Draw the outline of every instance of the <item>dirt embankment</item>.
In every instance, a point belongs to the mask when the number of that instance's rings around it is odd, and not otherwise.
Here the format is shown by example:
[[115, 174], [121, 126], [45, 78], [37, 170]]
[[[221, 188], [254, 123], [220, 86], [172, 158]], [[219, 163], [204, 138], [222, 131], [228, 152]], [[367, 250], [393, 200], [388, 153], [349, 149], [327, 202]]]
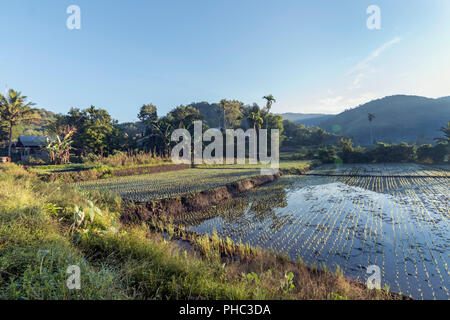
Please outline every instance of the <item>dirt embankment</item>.
[[135, 222], [150, 221], [153, 217], [164, 216], [172, 218], [175, 220], [182, 217], [184, 213], [198, 211], [218, 204], [223, 201], [236, 197], [243, 193], [256, 187], [277, 180], [281, 175], [280, 171], [276, 174], [272, 175], [264, 175], [251, 178], [241, 181], [232, 183], [190, 195], [180, 196], [176, 198], [165, 199], [143, 203], [137, 202], [128, 202], [126, 206], [126, 210], [122, 213], [121, 220], [126, 223]]

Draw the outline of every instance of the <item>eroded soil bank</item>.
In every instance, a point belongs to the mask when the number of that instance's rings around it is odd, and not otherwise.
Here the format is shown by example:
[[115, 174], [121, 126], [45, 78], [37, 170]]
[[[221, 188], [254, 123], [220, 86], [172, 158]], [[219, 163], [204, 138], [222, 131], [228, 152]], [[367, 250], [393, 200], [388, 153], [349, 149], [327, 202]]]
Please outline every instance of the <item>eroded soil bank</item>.
[[231, 183], [208, 190], [193, 194], [166, 199], [148, 202], [128, 202], [124, 211], [121, 216], [121, 220], [126, 223], [135, 222], [149, 221], [154, 217], [159, 217], [164, 216], [175, 220], [182, 217], [184, 213], [189, 212], [198, 211], [220, 203], [238, 196], [243, 193], [256, 187], [275, 181], [281, 176], [281, 172], [271, 175], [263, 175]]

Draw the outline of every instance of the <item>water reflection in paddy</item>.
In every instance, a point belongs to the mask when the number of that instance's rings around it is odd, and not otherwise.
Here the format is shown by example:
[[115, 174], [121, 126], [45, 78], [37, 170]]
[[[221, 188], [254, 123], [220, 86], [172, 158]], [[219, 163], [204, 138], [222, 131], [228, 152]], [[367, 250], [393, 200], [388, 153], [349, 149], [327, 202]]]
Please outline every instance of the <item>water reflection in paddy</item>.
[[371, 264], [379, 265], [382, 272], [382, 283], [389, 285], [391, 289], [421, 299], [448, 299], [450, 286], [448, 265], [450, 232], [449, 223], [449, 179], [426, 178], [344, 177], [282, 177], [278, 182], [254, 190], [241, 197], [207, 210], [208, 215], [214, 217], [207, 220], [202, 219], [205, 213], [189, 214], [182, 223], [190, 225], [189, 230], [211, 234], [215, 229], [220, 236], [285, 253], [293, 259], [301, 258], [308, 263], [325, 264], [333, 270], [338, 264], [347, 276], [363, 281], [367, 280], [366, 269]]

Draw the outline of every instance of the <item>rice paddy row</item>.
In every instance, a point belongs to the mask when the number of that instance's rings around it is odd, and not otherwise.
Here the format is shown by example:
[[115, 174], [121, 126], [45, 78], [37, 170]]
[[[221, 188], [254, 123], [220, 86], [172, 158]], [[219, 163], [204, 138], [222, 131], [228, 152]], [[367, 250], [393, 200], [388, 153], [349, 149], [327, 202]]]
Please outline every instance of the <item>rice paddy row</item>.
[[175, 197], [182, 195], [199, 192], [255, 176], [260, 174], [260, 168], [246, 169], [233, 168], [225, 169], [206, 168], [200, 169], [193, 168], [184, 170], [145, 175], [121, 177], [78, 183], [77, 186], [87, 190], [96, 190], [110, 192], [118, 195], [123, 198], [140, 202], [145, 202]]
[[351, 175], [360, 176], [401, 176], [444, 177], [450, 177], [450, 165], [428, 165], [411, 163], [409, 164], [331, 164], [323, 165], [313, 170], [310, 174], [331, 175], [346, 175], [353, 176]]
[[450, 187], [447, 178], [321, 177], [302, 177], [283, 177], [279, 182], [259, 188], [243, 196], [207, 210], [208, 217], [215, 218], [204, 220], [205, 213], [190, 213], [178, 223], [188, 225], [189, 230], [211, 234], [215, 229], [221, 237], [286, 253], [293, 259], [300, 258], [309, 264], [324, 265], [332, 269], [340, 266], [346, 275], [365, 282], [368, 276], [366, 272], [367, 267], [374, 264], [380, 267], [382, 274], [382, 282], [393, 290], [420, 299], [448, 299], [450, 282], [449, 261], [449, 201]]

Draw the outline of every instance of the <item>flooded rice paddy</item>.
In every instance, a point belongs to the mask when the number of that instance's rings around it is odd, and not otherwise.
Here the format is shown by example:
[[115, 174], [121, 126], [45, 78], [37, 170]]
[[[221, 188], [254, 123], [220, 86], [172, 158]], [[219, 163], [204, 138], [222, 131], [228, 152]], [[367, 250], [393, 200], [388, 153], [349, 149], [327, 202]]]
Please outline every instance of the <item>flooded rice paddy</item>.
[[[381, 269], [382, 285], [388, 285], [392, 291], [400, 292], [418, 299], [450, 299], [449, 249], [450, 239], [449, 209], [450, 181], [446, 167], [424, 168], [412, 164], [380, 167], [365, 166], [322, 167], [313, 172], [325, 172], [339, 174], [339, 176], [286, 176], [274, 183], [256, 189], [244, 195], [203, 212], [187, 214], [179, 223], [188, 226], [189, 230], [211, 234], [215, 229], [219, 236], [284, 253], [296, 260], [300, 258], [309, 265], [315, 264], [320, 267], [325, 264], [328, 269], [335, 270], [338, 264], [343, 270], [345, 275], [363, 282], [367, 280], [366, 268], [370, 265], [377, 265]], [[359, 176], [341, 176], [342, 172]], [[206, 213], [214, 218], [205, 219]], [[386, 176], [395, 173], [395, 177]]]

